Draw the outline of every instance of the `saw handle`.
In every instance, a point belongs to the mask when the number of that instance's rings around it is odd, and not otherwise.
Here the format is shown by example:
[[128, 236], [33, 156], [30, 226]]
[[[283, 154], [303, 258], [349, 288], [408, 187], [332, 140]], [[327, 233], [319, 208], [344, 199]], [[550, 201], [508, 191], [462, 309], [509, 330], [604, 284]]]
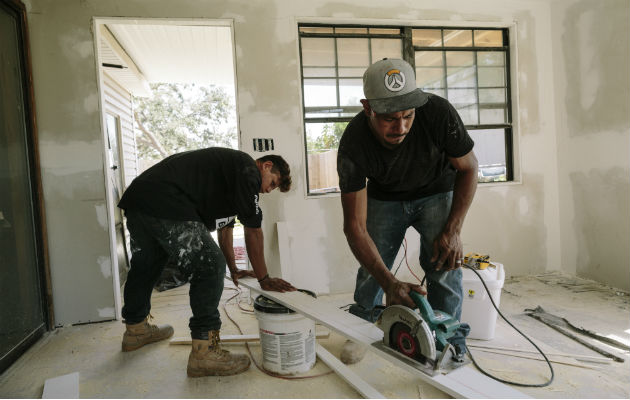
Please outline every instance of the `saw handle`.
[[409, 295], [418, 307], [422, 316], [427, 320], [427, 322], [433, 325], [438, 325], [441, 321], [441, 319], [437, 318], [434, 312], [427, 299], [424, 296], [412, 290], [409, 293]]

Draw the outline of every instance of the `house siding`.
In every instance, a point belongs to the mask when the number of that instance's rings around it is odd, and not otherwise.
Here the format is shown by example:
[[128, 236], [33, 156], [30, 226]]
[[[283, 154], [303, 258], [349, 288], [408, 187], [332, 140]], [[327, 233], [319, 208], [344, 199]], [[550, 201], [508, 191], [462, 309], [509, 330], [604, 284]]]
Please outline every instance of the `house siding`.
[[138, 174], [137, 148], [133, 128], [133, 114], [132, 95], [110, 76], [104, 72], [103, 88], [104, 92], [104, 108], [105, 112], [117, 116], [120, 121], [120, 134], [119, 143], [121, 155], [121, 166], [123, 173], [123, 188], [126, 188]]

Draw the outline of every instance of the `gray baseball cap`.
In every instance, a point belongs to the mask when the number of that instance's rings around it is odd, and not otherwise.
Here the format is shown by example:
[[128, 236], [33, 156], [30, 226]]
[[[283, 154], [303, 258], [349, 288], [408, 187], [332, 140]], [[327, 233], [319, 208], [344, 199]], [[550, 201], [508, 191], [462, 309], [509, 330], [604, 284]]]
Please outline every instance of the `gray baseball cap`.
[[365, 98], [367, 99], [372, 110], [378, 114], [385, 114], [417, 108], [425, 104], [428, 99], [428, 94], [416, 87], [415, 74], [410, 64], [402, 59], [389, 59], [385, 58], [370, 65], [363, 75], [363, 87]]

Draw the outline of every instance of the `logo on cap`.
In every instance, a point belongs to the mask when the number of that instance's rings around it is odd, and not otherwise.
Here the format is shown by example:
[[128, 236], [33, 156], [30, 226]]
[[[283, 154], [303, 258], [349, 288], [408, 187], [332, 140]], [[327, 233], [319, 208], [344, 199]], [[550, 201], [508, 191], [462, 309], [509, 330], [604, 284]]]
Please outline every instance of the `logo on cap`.
[[405, 84], [405, 76], [400, 70], [396, 69], [390, 69], [385, 75], [384, 79], [385, 87], [389, 90], [393, 92], [397, 92], [403, 89]]

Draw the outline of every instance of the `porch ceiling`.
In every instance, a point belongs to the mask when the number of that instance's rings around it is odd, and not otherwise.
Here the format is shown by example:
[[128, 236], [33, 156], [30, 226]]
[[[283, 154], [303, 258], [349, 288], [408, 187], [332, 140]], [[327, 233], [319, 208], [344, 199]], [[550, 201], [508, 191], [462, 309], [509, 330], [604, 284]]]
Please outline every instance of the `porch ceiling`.
[[234, 70], [232, 50], [232, 37], [230, 27], [226, 26], [217, 26], [182, 24], [167, 22], [163, 24], [149, 24], [132, 21], [132, 23], [119, 23], [106, 25], [120, 45], [134, 62], [144, 77], [151, 83], [192, 83], [206, 85], [232, 86], [234, 82]]

